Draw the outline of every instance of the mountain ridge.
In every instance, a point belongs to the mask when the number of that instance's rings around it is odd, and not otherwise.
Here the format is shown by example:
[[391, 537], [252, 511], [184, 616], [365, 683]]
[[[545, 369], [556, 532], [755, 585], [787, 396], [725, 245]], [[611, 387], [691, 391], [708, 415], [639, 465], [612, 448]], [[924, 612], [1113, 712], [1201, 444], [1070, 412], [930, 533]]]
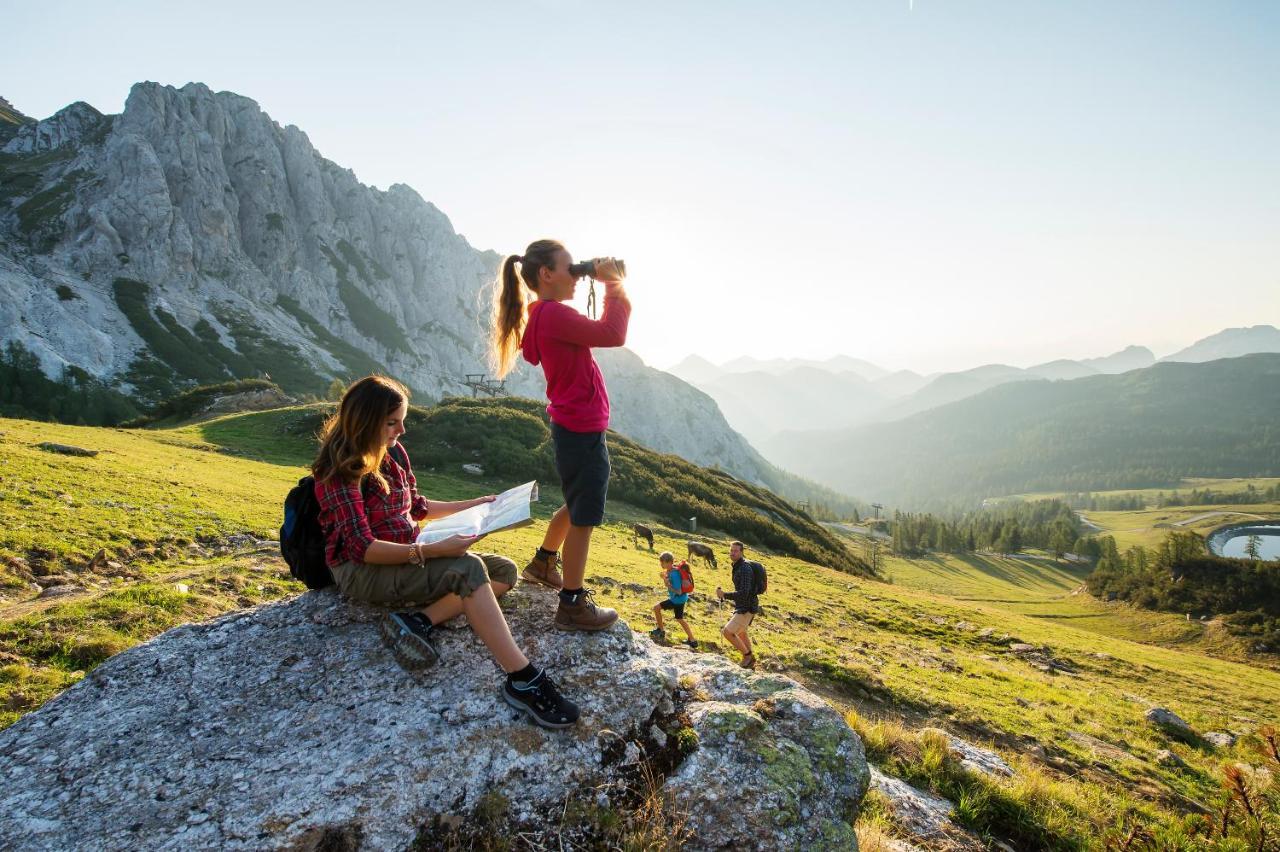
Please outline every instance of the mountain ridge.
[[[32, 353], [47, 376], [84, 376], [151, 404], [192, 386], [241, 378], [269, 378], [291, 393], [321, 395], [333, 379], [346, 380], [375, 371], [391, 373], [429, 400], [468, 392], [465, 375], [486, 373], [487, 295], [501, 257], [470, 245], [440, 210], [402, 182], [383, 190], [359, 183], [353, 172], [323, 157], [300, 128], [280, 125], [248, 97], [190, 82], [181, 88], [141, 82], [133, 87], [120, 115], [106, 115], [80, 101], [39, 122], [20, 122], [0, 146], [0, 342]], [[750, 445], [729, 427], [712, 399], [676, 378], [648, 367], [631, 353], [610, 353], [599, 358], [615, 398], [615, 427], [645, 444], [761, 482], [769, 471]], [[541, 373], [522, 367], [508, 379], [508, 388], [529, 397], [543, 393]], [[664, 406], [682, 406], [683, 428], [668, 423]]]
[[767, 454], [789, 468], [838, 489], [914, 507], [953, 500], [966, 501], [1007, 494], [1060, 490], [1079, 491], [1134, 487], [1162, 487], [1189, 476], [1280, 475], [1280, 436], [1271, 425], [1280, 414], [1280, 354], [1259, 353], [1201, 363], [1166, 362], [1116, 375], [1096, 375], [1068, 381], [1029, 380], [1000, 384], [973, 396], [896, 421], [822, 432], [785, 433], [764, 447]]

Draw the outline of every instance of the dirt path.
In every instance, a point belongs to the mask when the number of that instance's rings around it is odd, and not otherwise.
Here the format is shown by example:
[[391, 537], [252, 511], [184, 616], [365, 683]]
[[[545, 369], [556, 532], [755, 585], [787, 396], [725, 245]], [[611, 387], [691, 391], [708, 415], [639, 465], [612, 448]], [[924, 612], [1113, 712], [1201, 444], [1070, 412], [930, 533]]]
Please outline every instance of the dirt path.
[[166, 566], [149, 561], [149, 570], [131, 573], [127, 586], [122, 586], [111, 582], [112, 578], [88, 572], [78, 576], [84, 583], [73, 591], [44, 597], [38, 596], [0, 603], [0, 621], [9, 621], [39, 612], [64, 603], [85, 601], [140, 582], [163, 584], [175, 584], [207, 577], [211, 571], [235, 573], [244, 569], [259, 570], [266, 568], [274, 569], [283, 562], [275, 548], [249, 548], [230, 554], [210, 555], [195, 563], [182, 563]]
[[1210, 511], [1174, 523], [1175, 526], [1185, 526], [1210, 517], [1225, 515], [1234, 515], [1250, 519], [1259, 520], [1266, 520], [1263, 516], [1248, 513], [1232, 511]]

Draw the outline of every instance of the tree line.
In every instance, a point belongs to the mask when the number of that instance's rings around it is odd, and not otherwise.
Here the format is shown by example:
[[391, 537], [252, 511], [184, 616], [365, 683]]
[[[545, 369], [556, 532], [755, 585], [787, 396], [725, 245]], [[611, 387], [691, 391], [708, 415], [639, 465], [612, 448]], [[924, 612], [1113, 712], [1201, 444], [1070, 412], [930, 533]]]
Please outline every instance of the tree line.
[[1129, 511], [1142, 510], [1149, 507], [1158, 508], [1190, 506], [1233, 505], [1255, 504], [1280, 501], [1280, 482], [1261, 489], [1250, 483], [1244, 487], [1231, 490], [1216, 490], [1208, 487], [1186, 491], [1175, 490], [1168, 493], [1160, 490], [1150, 502], [1142, 493], [1096, 494], [1086, 491], [1066, 495], [1062, 499], [1073, 509], [1093, 511]]
[[1052, 499], [1026, 502], [1012, 501], [949, 517], [927, 513], [895, 512], [890, 523], [891, 549], [899, 555], [916, 555], [929, 551], [960, 553], [991, 551], [1002, 553], [1017, 553], [1027, 548], [1038, 548], [1052, 553], [1059, 558], [1072, 550], [1080, 536], [1081, 522], [1066, 502]]

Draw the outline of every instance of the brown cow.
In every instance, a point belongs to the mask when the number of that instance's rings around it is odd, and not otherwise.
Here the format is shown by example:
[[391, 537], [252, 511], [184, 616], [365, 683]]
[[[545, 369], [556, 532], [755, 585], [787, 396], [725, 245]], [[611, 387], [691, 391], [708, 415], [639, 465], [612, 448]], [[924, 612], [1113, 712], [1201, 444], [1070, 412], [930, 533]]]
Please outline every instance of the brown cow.
[[701, 557], [713, 568], [717, 568], [716, 559], [712, 548], [708, 545], [690, 540], [687, 544], [687, 553], [689, 560], [697, 557]]
[[645, 525], [636, 522], [633, 526], [633, 546], [638, 548], [638, 539], [642, 538], [647, 540], [650, 552], [654, 550], [654, 536], [651, 528]]

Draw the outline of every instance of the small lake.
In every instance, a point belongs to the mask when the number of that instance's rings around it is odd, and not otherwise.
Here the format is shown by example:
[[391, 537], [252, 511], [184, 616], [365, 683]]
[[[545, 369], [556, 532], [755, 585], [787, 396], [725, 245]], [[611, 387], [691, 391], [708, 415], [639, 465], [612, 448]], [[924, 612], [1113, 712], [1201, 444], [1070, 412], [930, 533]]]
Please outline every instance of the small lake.
[[1222, 556], [1240, 558], [1246, 558], [1245, 548], [1250, 535], [1256, 535], [1259, 539], [1259, 556], [1265, 560], [1280, 560], [1280, 524], [1270, 523], [1230, 529], [1211, 536], [1208, 543], [1212, 552]]

